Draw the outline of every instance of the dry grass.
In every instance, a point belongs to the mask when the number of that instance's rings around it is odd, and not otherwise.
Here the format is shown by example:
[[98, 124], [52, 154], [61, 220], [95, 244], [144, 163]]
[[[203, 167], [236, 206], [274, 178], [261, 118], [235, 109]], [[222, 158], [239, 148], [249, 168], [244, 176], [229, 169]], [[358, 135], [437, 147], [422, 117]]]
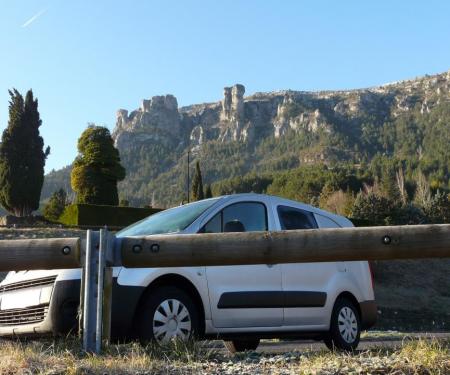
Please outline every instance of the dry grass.
[[137, 344], [113, 345], [102, 355], [98, 356], [84, 354], [79, 348], [79, 342], [71, 339], [54, 342], [38, 342], [0, 341], [0, 374], [181, 374], [217, 373], [222, 374], [346, 374], [450, 374], [450, 341], [426, 340], [406, 340], [400, 348], [362, 351], [351, 354], [333, 353], [325, 351], [314, 352], [306, 351], [271, 355], [252, 352], [231, 356], [201, 343], [174, 343], [170, 347], [160, 348], [153, 346], [143, 348]]
[[439, 342], [436, 340], [429, 341], [421, 339], [416, 341], [404, 342], [401, 348], [394, 350], [382, 349], [376, 350], [364, 351], [354, 354], [342, 354], [338, 355], [329, 353], [325, 353], [315, 356], [309, 356], [299, 367], [299, 373], [324, 374], [345, 374], [349, 373], [354, 374], [450, 374], [450, 357], [449, 342]]

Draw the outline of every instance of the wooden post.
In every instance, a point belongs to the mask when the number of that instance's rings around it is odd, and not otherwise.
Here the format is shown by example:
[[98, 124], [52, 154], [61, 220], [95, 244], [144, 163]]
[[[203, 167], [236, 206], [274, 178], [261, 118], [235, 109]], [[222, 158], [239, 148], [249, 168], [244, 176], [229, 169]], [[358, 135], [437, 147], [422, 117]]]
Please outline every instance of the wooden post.
[[105, 270], [104, 281], [103, 288], [104, 286], [103, 295], [103, 314], [102, 318], [103, 322], [103, 331], [102, 333], [104, 342], [109, 345], [111, 337], [111, 322], [112, 300], [113, 268], [111, 267], [106, 267]]
[[[84, 285], [85, 279], [85, 267], [82, 267], [81, 270], [80, 291], [80, 301], [78, 313], [78, 334], [79, 338], [83, 338], [83, 329], [84, 315], [84, 311], [85, 283]], [[84, 263], [85, 255], [82, 258]]]
[[30, 270], [43, 269], [47, 270], [54, 269], [67, 269], [80, 267], [80, 238], [49, 238], [45, 239], [0, 240], [0, 272], [17, 270]]
[[450, 257], [450, 224], [434, 225], [400, 226], [378, 227], [300, 230], [273, 232], [258, 232], [178, 235], [157, 235], [140, 238], [121, 238], [122, 265], [126, 267], [167, 267], [266, 264], [309, 262], [410, 259]]
[[95, 345], [95, 351], [97, 354], [101, 352], [102, 345], [103, 323], [104, 290], [104, 286], [105, 266], [106, 262], [107, 240], [107, 231], [104, 229], [100, 229], [100, 242], [98, 256], [97, 284], [96, 316], [96, 322]]

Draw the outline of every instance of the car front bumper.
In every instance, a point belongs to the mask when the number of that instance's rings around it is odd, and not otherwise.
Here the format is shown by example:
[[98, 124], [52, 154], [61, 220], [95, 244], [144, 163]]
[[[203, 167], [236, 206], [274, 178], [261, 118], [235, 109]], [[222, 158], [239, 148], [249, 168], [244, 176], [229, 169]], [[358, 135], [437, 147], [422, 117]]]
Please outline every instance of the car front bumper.
[[[78, 310], [80, 295], [80, 280], [64, 280], [62, 281], [56, 281], [54, 285], [51, 298], [48, 304], [16, 309], [2, 310], [1, 314], [5, 317], [4, 324], [0, 325], [0, 336], [35, 335], [55, 335], [64, 334], [78, 329]], [[33, 316], [33, 323], [26, 323], [26, 319]]]
[[[63, 280], [55, 282], [51, 298], [49, 304], [29, 307], [20, 309], [2, 310], [0, 314], [8, 315], [10, 316], [8, 325], [0, 325], [0, 336], [17, 336], [50, 335], [54, 336], [65, 335], [71, 332], [77, 332], [79, 323], [80, 279], [74, 279], [72, 280]], [[145, 287], [137, 286], [122, 286], [117, 283], [117, 278], [113, 278], [113, 292], [111, 326], [111, 334], [112, 338], [121, 339], [129, 339], [135, 336], [133, 329], [134, 316]], [[30, 310], [37, 310], [42, 311], [42, 320], [27, 324], [22, 321], [18, 324], [12, 324], [15, 320], [19, 321], [21, 317], [30, 315]]]

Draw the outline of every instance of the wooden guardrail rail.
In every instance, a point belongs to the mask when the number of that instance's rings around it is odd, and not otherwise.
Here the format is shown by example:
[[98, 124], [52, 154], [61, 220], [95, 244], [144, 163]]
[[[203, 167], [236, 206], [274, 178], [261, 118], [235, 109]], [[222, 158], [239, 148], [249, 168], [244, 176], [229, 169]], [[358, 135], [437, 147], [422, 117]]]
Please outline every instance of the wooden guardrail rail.
[[370, 260], [384, 260], [450, 257], [450, 224], [434, 225], [400, 226], [299, 230], [273, 232], [259, 232], [177, 235], [155, 235], [139, 238], [130, 237], [121, 239], [122, 265], [126, 267], [164, 267], [265, 264]]
[[0, 240], [0, 271], [28, 270], [47, 269], [45, 270], [53, 269], [80, 268], [80, 260], [81, 242], [79, 238], [48, 238], [46, 239], [31, 239], [9, 240]]

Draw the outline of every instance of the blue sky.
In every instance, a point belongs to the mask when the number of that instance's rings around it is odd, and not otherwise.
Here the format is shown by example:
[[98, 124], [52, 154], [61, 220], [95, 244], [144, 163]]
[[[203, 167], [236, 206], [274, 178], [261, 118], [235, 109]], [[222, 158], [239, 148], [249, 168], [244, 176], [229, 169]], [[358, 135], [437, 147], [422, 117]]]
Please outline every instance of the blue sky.
[[43, 125], [40, 131], [52, 150], [46, 165], [46, 171], [69, 164], [76, 155], [76, 140], [89, 121], [114, 128], [116, 109], [123, 108], [131, 110], [137, 108], [143, 98], [170, 93], [176, 96], [180, 105], [221, 100], [223, 86], [239, 83], [246, 85], [246, 94], [281, 89], [308, 90], [358, 88], [450, 70], [450, 1], [361, 1], [242, 0], [178, 1], [104, 1], [0, 0], [0, 131], [6, 126], [8, 117], [8, 89], [14, 87], [23, 93], [31, 87], [38, 98]]

